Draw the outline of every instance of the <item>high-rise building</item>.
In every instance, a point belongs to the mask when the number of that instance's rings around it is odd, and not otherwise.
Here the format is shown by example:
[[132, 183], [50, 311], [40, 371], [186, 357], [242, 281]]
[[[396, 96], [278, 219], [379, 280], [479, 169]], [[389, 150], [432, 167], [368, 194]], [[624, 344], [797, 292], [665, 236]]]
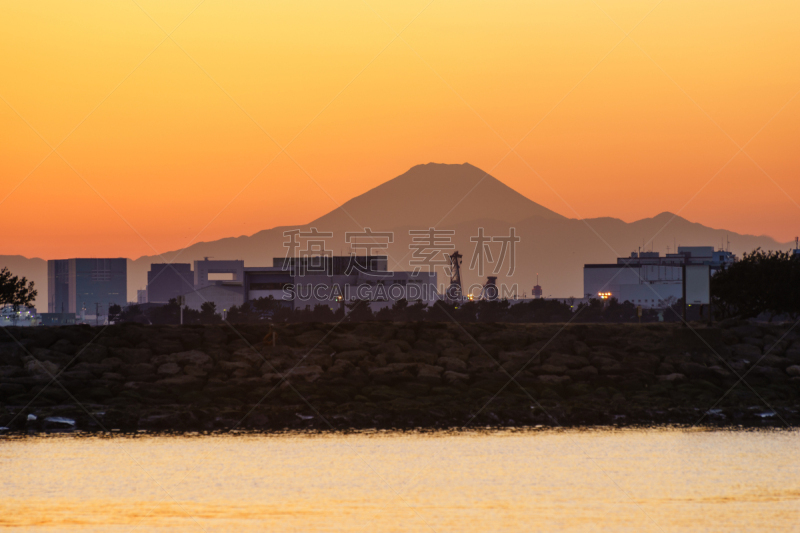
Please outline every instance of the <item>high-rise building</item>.
[[147, 296], [147, 303], [168, 303], [170, 299], [174, 299], [181, 295], [191, 291], [194, 287], [194, 277], [190, 264], [186, 263], [152, 263], [148, 275]]
[[127, 304], [127, 258], [73, 258], [75, 259], [48, 260], [48, 313], [72, 313], [88, 315], [106, 314], [109, 306], [115, 304], [122, 306]]

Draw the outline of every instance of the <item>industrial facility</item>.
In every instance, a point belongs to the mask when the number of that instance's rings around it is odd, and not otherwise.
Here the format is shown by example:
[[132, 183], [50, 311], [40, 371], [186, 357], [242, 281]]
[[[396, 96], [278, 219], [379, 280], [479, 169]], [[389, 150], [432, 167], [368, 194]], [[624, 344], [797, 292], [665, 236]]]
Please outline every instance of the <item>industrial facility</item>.
[[[291, 309], [313, 308], [317, 305], [325, 305], [335, 310], [357, 300], [367, 300], [373, 312], [392, 305], [401, 298], [411, 302], [419, 300], [430, 305], [440, 299], [455, 303], [474, 299], [494, 300], [500, 298], [495, 276], [488, 277], [478, 296], [464, 291], [461, 275], [461, 255], [456, 251], [449, 255], [449, 286], [438, 289], [436, 272], [389, 271], [387, 256], [379, 255], [320, 256], [273, 258], [272, 266], [246, 267], [243, 260], [215, 260], [207, 257], [191, 263], [152, 263], [147, 276], [147, 288], [137, 291], [137, 304], [160, 305], [179, 299], [188, 309], [199, 310], [205, 302], [213, 302], [218, 313], [225, 315], [230, 308], [261, 298], [272, 298]], [[682, 297], [684, 268], [691, 265], [708, 265], [710, 275], [737, 260], [732, 252], [708, 246], [679, 246], [676, 253], [635, 252], [610, 264], [584, 264], [584, 292], [582, 298], [559, 299], [573, 305], [592, 299], [627, 301], [646, 309], [669, 307]], [[126, 306], [127, 282], [127, 260], [123, 258], [75, 258], [48, 261], [48, 313], [41, 315], [41, 323], [58, 324], [104, 322], [112, 305]], [[537, 299], [544, 297], [538, 275], [530, 297]]]
[[685, 265], [709, 265], [711, 275], [718, 270], [736, 261], [736, 256], [729, 251], [719, 250], [715, 251], [713, 247], [679, 246], [677, 253], [668, 253], [662, 257], [659, 252], [633, 252], [630, 257], [620, 258], [613, 264], [584, 264], [584, 298], [608, 299], [615, 298], [621, 302], [628, 301], [644, 308], [667, 308], [682, 297], [683, 283], [683, 270]]
[[[387, 256], [352, 256], [321, 256], [290, 258], [274, 258], [272, 267], [245, 267], [242, 260], [212, 260], [208, 258], [194, 262], [193, 282], [188, 291], [185, 268], [168, 275], [170, 265], [153, 264], [147, 278], [159, 283], [157, 294], [183, 296], [184, 306], [198, 311], [204, 302], [213, 302], [218, 312], [225, 314], [230, 308], [258, 298], [271, 297], [293, 309], [326, 305], [334, 309], [354, 300], [368, 300], [374, 312], [403, 298], [412, 301], [421, 300], [429, 304], [437, 299], [436, 272], [396, 272], [387, 270]], [[151, 291], [151, 283], [147, 284], [148, 298], [157, 291]]]
[[[60, 260], [48, 260], [48, 314], [72, 315], [72, 321], [78, 316], [81, 320], [104, 321], [111, 305], [127, 305], [127, 258], [76, 258]], [[60, 317], [44, 317], [56, 319]]]
[[143, 295], [138, 295], [138, 303], [160, 303], [165, 304], [183, 294], [194, 287], [194, 276], [190, 263], [152, 263], [147, 276], [147, 287]]

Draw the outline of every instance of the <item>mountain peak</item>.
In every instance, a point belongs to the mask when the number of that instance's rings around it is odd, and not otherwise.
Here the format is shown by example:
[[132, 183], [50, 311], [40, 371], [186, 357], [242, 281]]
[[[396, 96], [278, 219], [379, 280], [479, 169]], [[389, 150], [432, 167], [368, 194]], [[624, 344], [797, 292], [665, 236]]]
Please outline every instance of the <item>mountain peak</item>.
[[421, 228], [433, 227], [446, 228], [465, 221], [492, 219], [512, 224], [534, 216], [550, 219], [563, 219], [564, 217], [530, 200], [479, 168], [468, 163], [452, 164], [430, 162], [414, 166], [406, 172], [352, 199], [330, 213], [314, 221], [311, 225], [328, 227], [369, 227], [374, 230], [406, 226], [412, 221]]

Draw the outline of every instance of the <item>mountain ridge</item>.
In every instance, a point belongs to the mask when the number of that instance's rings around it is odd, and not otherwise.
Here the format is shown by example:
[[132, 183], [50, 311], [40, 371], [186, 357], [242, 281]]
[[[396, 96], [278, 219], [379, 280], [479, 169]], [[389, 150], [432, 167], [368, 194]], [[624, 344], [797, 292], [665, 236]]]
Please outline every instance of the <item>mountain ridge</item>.
[[[578, 219], [565, 217], [532, 201], [480, 169], [469, 164], [428, 163], [414, 166], [406, 172], [345, 202], [342, 206], [304, 225], [274, 227], [251, 234], [194, 243], [186, 248], [128, 260], [128, 300], [136, 301], [136, 290], [145, 288], [149, 264], [169, 261], [190, 263], [209, 255], [219, 259], [243, 259], [246, 266], [272, 266], [272, 257], [283, 257], [285, 252], [283, 232], [290, 229], [316, 229], [335, 233], [329, 244], [334, 254], [347, 254], [344, 232], [362, 230], [362, 225], [376, 231], [393, 231], [396, 241], [389, 247], [390, 269], [410, 269], [411, 240], [407, 230], [435, 228], [456, 231], [451, 243], [464, 255], [465, 270], [476, 244], [469, 239], [483, 226], [487, 235], [508, 235], [512, 227], [522, 240], [517, 246], [517, 264], [513, 275], [499, 274], [499, 283], [519, 284], [518, 294], [529, 291], [538, 272], [546, 295], [577, 296], [582, 293], [582, 268], [585, 263], [611, 262], [643, 246], [660, 251], [679, 245], [697, 245], [716, 246], [730, 236], [732, 252], [739, 254], [760, 247], [767, 249], [782, 249], [788, 246], [767, 236], [744, 235], [695, 223], [668, 211], [632, 222], [612, 217]], [[0, 267], [8, 266], [14, 273], [34, 280], [39, 291], [39, 306], [47, 305], [46, 261], [15, 256], [0, 256]], [[465, 276], [471, 284], [485, 281], [478, 274], [466, 271]]]

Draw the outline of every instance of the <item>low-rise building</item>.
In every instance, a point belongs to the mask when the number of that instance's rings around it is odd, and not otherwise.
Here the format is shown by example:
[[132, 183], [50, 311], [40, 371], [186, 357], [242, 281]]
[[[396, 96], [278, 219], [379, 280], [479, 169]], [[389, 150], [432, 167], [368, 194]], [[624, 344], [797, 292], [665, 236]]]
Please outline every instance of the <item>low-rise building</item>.
[[658, 252], [633, 252], [629, 258], [619, 258], [615, 264], [584, 264], [584, 295], [587, 299], [592, 298], [606, 299], [615, 298], [621, 302], [627, 301], [645, 308], [665, 308], [676, 302], [682, 297], [683, 265], [709, 265], [711, 274], [736, 261], [736, 256], [730, 252], [709, 247], [688, 247], [680, 246], [677, 253], [662, 255]]
[[[206, 260], [195, 262], [195, 280], [198, 285], [184, 295], [185, 303], [189, 308], [199, 310], [204, 302], [214, 302], [218, 312], [224, 312], [234, 305], [240, 306], [247, 301], [270, 297], [294, 309], [312, 308], [318, 305], [328, 305], [334, 310], [340, 306], [358, 300], [368, 300], [374, 312], [404, 298], [410, 302], [420, 300], [431, 304], [437, 297], [436, 274], [432, 272], [399, 272], [387, 271], [387, 256], [315, 256], [296, 258], [274, 258], [272, 267], [244, 267], [243, 262]], [[212, 279], [209, 274], [228, 274], [228, 279]]]

